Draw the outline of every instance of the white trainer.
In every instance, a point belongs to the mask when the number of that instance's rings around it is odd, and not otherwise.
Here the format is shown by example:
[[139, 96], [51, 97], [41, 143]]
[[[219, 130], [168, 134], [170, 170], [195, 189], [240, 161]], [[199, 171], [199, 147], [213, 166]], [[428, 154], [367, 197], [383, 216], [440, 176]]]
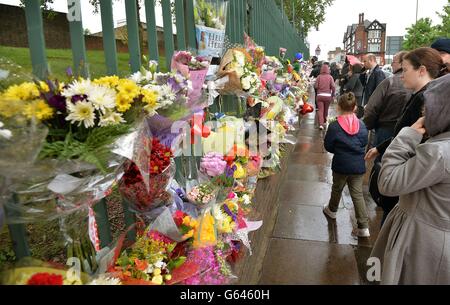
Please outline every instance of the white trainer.
[[328, 205], [324, 206], [323, 210], [324, 214], [332, 219], [336, 219], [337, 218], [336, 213], [337, 212], [333, 212], [330, 210]]
[[357, 228], [352, 231], [352, 235], [359, 237], [366, 238], [370, 237], [370, 233], [368, 228], [361, 229]]

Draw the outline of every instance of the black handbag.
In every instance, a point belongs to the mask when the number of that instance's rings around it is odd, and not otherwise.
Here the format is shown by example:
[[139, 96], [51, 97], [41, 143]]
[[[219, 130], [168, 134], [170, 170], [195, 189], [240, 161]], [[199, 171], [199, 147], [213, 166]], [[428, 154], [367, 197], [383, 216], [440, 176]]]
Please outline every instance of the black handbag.
[[378, 178], [381, 167], [381, 162], [377, 161], [375, 161], [369, 178], [369, 192], [372, 198], [378, 206], [381, 206], [380, 201], [382, 195], [380, 193], [378, 187]]

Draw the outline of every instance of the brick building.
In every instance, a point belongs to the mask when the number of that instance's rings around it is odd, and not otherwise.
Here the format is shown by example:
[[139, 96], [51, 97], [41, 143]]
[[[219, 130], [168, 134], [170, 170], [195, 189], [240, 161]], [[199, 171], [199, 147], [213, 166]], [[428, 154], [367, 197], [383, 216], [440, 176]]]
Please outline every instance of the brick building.
[[364, 56], [369, 53], [373, 53], [377, 58], [377, 62], [381, 65], [385, 65], [386, 41], [386, 23], [381, 23], [377, 20], [371, 21], [364, 19], [364, 13], [359, 14], [359, 20], [358, 24], [353, 24], [348, 26], [343, 39], [345, 53], [348, 55], [353, 55], [362, 61]]

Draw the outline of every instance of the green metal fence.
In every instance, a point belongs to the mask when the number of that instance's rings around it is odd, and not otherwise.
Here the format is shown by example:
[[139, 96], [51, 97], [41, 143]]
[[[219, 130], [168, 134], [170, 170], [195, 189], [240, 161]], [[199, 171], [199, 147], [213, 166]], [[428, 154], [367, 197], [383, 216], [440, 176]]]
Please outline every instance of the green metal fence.
[[[259, 45], [264, 46], [267, 55], [278, 55], [280, 47], [287, 48], [287, 58], [293, 58], [296, 52], [303, 52], [308, 59], [309, 51], [300, 37], [289, 22], [287, 17], [278, 7], [273, 0], [229, 0], [226, 33], [231, 43], [244, 43], [244, 31]], [[171, 0], [161, 0], [163, 14], [165, 54], [158, 54], [157, 34], [155, 18], [155, 12], [156, 0], [144, 0], [147, 28], [148, 50], [147, 56], [151, 59], [158, 60], [160, 56], [165, 56], [167, 68], [170, 68], [170, 59], [174, 51], [174, 43], [172, 29], [173, 17], [176, 19], [178, 49], [196, 49], [194, 13], [194, 0], [172, 0], [176, 16], [172, 16]], [[34, 74], [40, 78], [46, 78], [49, 73], [45, 49], [44, 31], [40, 6], [40, 0], [25, 0], [25, 8], [30, 54]], [[89, 59], [86, 54], [81, 13], [78, 1], [68, 1], [70, 34], [73, 56], [73, 71], [78, 75], [89, 77]], [[118, 74], [118, 65], [113, 16], [112, 0], [99, 0], [100, 8], [106, 69], [108, 75]], [[136, 1], [126, 0], [125, 4], [130, 62], [130, 72], [139, 71], [142, 57], [139, 38], [138, 12]], [[9, 226], [10, 233], [16, 257], [19, 259], [30, 254], [24, 225], [16, 224]], [[111, 232], [107, 214], [106, 200], [103, 200], [94, 207], [98, 224], [100, 241], [103, 247], [111, 242]], [[237, 103], [229, 96], [220, 101], [220, 106], [214, 105], [214, 111], [233, 112], [239, 116], [243, 114], [242, 103]], [[134, 215], [129, 211], [127, 202], [124, 202], [125, 222], [127, 226], [134, 223]], [[128, 238], [133, 239], [134, 232], [130, 232]], [[6, 216], [10, 215], [13, 211], [6, 211]], [[14, 196], [13, 202], [18, 203]]]

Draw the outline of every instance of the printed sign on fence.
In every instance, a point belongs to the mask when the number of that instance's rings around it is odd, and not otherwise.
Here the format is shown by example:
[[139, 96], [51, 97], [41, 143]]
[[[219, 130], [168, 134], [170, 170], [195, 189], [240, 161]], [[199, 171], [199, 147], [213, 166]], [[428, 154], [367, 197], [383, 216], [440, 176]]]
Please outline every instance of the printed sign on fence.
[[222, 51], [224, 46], [225, 34], [225, 30], [222, 30], [211, 28], [204, 26], [196, 25], [196, 35], [198, 46], [198, 53], [200, 56], [215, 57], [219, 57], [222, 55]]

